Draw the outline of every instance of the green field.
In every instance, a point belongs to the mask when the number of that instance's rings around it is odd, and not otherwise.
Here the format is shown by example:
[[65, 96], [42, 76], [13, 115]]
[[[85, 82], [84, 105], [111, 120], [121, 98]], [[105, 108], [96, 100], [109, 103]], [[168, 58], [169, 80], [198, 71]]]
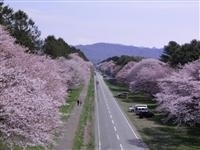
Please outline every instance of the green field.
[[[177, 126], [171, 123], [172, 124], [165, 124], [161, 121], [162, 119], [162, 115], [157, 112], [156, 113], [155, 107], [156, 109], [156, 103], [147, 94], [139, 94], [129, 93], [128, 98], [116, 98], [121, 107], [132, 123], [140, 134], [143, 140], [148, 146], [151, 150], [200, 150], [200, 128], [198, 127], [183, 127]], [[147, 104], [151, 111], [153, 111], [155, 115], [154, 117], [149, 119], [145, 118], [141, 119], [134, 113], [128, 112], [128, 108], [130, 105], [134, 105], [135, 104]], [[118, 86], [107, 83], [108, 87], [109, 86], [113, 93], [113, 95], [116, 95], [124, 91], [128, 91], [127, 87]]]

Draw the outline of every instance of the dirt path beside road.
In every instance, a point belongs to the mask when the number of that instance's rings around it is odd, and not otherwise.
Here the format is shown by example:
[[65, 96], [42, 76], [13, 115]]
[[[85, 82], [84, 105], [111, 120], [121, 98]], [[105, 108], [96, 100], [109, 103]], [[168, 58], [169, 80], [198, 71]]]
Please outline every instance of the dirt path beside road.
[[83, 88], [80, 94], [79, 99], [82, 103], [80, 106], [76, 105], [72, 111], [66, 123], [64, 123], [64, 126], [62, 130], [62, 134], [58, 141], [56, 147], [55, 145], [55, 150], [72, 150], [74, 137], [75, 137], [76, 131], [78, 127], [80, 116], [84, 103], [84, 101], [87, 95], [88, 88], [88, 84], [86, 84]]

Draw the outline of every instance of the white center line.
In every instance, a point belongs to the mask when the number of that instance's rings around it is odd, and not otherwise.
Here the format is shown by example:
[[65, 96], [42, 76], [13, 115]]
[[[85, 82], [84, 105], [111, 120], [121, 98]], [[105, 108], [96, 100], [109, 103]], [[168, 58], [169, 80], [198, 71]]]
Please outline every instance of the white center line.
[[108, 113], [111, 115], [110, 109], [109, 111], [108, 109]]
[[110, 115], [111, 120], [112, 119], [112, 115]]
[[112, 119], [112, 124], [114, 124], [114, 121]]
[[114, 126], [115, 133], [117, 131], [116, 127]]
[[120, 146], [121, 150], [123, 150], [122, 144], [120, 144]]
[[110, 109], [107, 105], [107, 110], [110, 111]]
[[[115, 104], [119, 110], [122, 116], [123, 116], [127, 123], [130, 129], [136, 138], [136, 139], [140, 139], [136, 133], [133, 129], [130, 123], [129, 122], [129, 121], [125, 115], [122, 111], [120, 107], [117, 102], [117, 100], [115, 100], [115, 97], [113, 100]], [[108, 90], [108, 86], [104, 83], [106, 82], [101, 82], [104, 84], [101, 86], [104, 86], [108, 93], [109, 94], [110, 94], [112, 98], [113, 96], [109, 89]], [[104, 90], [103, 93], [105, 96]]]
[[[99, 142], [98, 140], [98, 146], [99, 150], [101, 150], [101, 141], [100, 136], [101, 138], [100, 134], [100, 130], [99, 117], [99, 113], [97, 101], [98, 97], [97, 96], [97, 88], [95, 83], [95, 98], [97, 113], [96, 111], [97, 115], [96, 113], [97, 117], [97, 124], [98, 134], [98, 138]], [[97, 80], [97, 79], [96, 78], [96, 80]]]
[[118, 140], [120, 140], [119, 136], [120, 135], [116, 134]]

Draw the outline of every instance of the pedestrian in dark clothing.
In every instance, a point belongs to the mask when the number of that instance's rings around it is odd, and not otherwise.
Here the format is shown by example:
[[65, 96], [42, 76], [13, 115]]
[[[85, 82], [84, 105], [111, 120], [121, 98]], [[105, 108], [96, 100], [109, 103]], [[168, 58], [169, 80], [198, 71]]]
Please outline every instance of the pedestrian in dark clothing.
[[82, 105], [82, 101], [79, 101], [80, 107]]
[[77, 100], [77, 106], [79, 106], [80, 102], [81, 101]]

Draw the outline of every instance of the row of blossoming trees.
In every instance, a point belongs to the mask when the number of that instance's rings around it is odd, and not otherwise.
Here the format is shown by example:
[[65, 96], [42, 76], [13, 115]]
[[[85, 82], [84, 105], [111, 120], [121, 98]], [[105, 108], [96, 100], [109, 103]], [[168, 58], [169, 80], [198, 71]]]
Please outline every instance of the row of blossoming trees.
[[[189, 62], [181, 66], [175, 67], [177, 68], [172, 68], [169, 63], [165, 63], [155, 59], [143, 59], [139, 62], [131, 61], [127, 62], [126, 65], [122, 66], [116, 65], [114, 60], [105, 61], [98, 65], [99, 69], [105, 72], [108, 72], [115, 76], [118, 82], [122, 82], [128, 84], [131, 90], [135, 92], [140, 91], [150, 93], [158, 103], [158, 107], [157, 110], [165, 114], [165, 121], [172, 121], [180, 125], [189, 125], [194, 126], [200, 124], [200, 59], [192, 62]], [[195, 48], [200, 50], [200, 42], [196, 42]]]
[[53, 134], [57, 128], [59, 128], [62, 124], [59, 113], [59, 107], [64, 104], [67, 96], [67, 91], [72, 85], [88, 82], [90, 75], [90, 70], [91, 64], [85, 61], [76, 54], [69, 55], [69, 59], [62, 58], [52, 59], [45, 55], [41, 56], [25, 53], [27, 49], [15, 43], [15, 39], [8, 35], [8, 34], [4, 29], [4, 27], [0, 26], [0, 137], [8, 143], [11, 144], [16, 144], [25, 147], [29, 145], [47, 145], [53, 142]]

